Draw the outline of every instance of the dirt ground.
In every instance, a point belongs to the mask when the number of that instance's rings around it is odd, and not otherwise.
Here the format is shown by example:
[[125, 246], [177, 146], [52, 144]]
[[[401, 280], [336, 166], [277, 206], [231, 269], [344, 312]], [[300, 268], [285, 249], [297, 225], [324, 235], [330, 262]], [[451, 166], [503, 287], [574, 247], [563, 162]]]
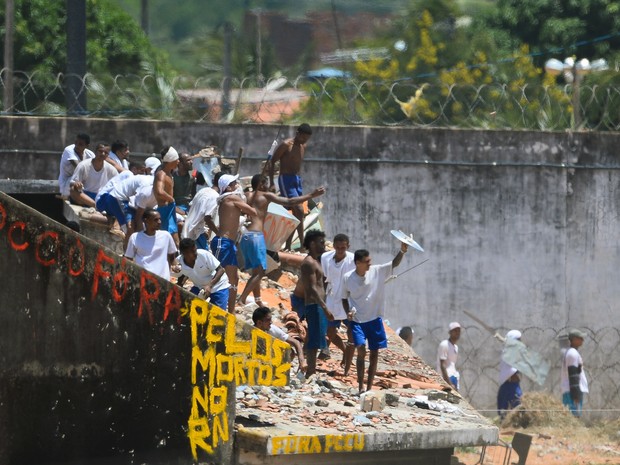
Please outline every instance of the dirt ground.
[[[564, 410], [558, 399], [543, 393], [524, 395], [523, 405], [508, 415], [501, 425], [500, 438], [505, 444], [510, 444], [516, 431], [532, 436], [532, 442], [525, 464], [530, 465], [599, 465], [620, 464], [620, 420], [599, 422], [587, 425], [582, 421], [573, 417], [568, 411]], [[483, 465], [498, 465], [518, 463], [518, 455], [513, 450], [509, 462], [506, 457], [510, 450], [507, 446], [488, 447]], [[465, 448], [454, 451], [462, 464], [469, 465], [480, 464], [481, 448]]]
[[[533, 436], [532, 442], [526, 462], [527, 465], [599, 465], [620, 464], [620, 455], [619, 432], [617, 427], [615, 432], [616, 439], [612, 439], [608, 436], [600, 433], [600, 427], [587, 427], [583, 426], [569, 431], [562, 427], [534, 427], [516, 430], [502, 430], [500, 436], [503, 441], [510, 443], [514, 432], [518, 431]], [[509, 449], [505, 447], [488, 447], [483, 465], [503, 465]], [[462, 464], [471, 465], [480, 463], [481, 448], [465, 448], [454, 451]], [[509, 463], [517, 463], [519, 458], [513, 450]]]

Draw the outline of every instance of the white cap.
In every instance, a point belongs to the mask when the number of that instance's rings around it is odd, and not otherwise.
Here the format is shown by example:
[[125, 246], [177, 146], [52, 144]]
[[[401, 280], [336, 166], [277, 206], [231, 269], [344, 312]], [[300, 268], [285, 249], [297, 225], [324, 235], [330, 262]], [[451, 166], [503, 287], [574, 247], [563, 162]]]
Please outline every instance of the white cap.
[[147, 168], [151, 169], [151, 173], [152, 173], [161, 165], [161, 161], [157, 158], [153, 156], [151, 156], [146, 159], [144, 163]]
[[163, 162], [173, 162], [178, 160], [179, 158], [178, 152], [171, 146], [163, 158]]
[[218, 185], [220, 192], [222, 195], [230, 184], [238, 179], [239, 175], [235, 175], [225, 174], [220, 177], [218, 183]]
[[448, 327], [449, 329], [449, 331], [451, 331], [458, 328], [461, 328], [461, 325], [457, 322], [451, 322]]
[[522, 333], [518, 330], [509, 330], [506, 335], [506, 339], [514, 339], [516, 340], [521, 339], [522, 335]]

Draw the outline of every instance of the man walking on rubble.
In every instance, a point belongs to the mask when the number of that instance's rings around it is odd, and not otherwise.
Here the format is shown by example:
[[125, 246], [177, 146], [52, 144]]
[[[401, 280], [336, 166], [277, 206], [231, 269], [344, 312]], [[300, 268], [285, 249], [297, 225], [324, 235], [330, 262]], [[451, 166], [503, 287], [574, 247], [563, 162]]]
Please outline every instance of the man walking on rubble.
[[239, 230], [241, 213], [252, 216], [257, 214], [255, 209], [247, 204], [241, 190], [238, 189], [238, 175], [231, 175], [227, 174], [221, 176], [218, 182], [220, 194], [218, 199], [219, 207], [219, 222], [218, 233], [211, 242], [210, 248], [214, 256], [218, 259], [225, 270], [231, 285], [229, 294], [228, 311], [234, 314], [237, 294], [238, 276], [238, 267], [236, 242]]
[[286, 207], [292, 207], [313, 198], [323, 195], [326, 190], [322, 187], [317, 188], [310, 194], [292, 198], [281, 197], [268, 191], [268, 181], [265, 176], [258, 174], [251, 179], [253, 194], [248, 204], [256, 209], [257, 214], [251, 218], [251, 222], [241, 239], [240, 246], [245, 262], [245, 269], [251, 269], [252, 273], [239, 299], [240, 304], [244, 304], [250, 292], [254, 294], [256, 303], [261, 305], [260, 282], [267, 269], [267, 253], [263, 231], [264, 224], [269, 204], [273, 202]]
[[326, 347], [327, 322], [333, 320], [333, 316], [329, 310], [325, 301], [324, 277], [320, 262], [320, 256], [325, 250], [325, 232], [313, 230], [306, 235], [303, 246], [308, 250], [308, 254], [301, 264], [301, 273], [300, 280], [303, 286], [305, 299], [304, 312], [308, 327], [306, 346], [308, 367], [307, 376], [314, 374], [316, 370], [317, 351]]
[[[405, 243], [401, 243], [401, 248], [392, 261], [381, 265], [371, 265], [370, 253], [363, 249], [357, 250], [354, 255], [355, 269], [344, 275], [341, 294], [342, 304], [347, 314], [349, 327], [353, 345], [357, 350], [356, 370], [360, 395], [364, 390], [364, 380], [366, 345], [367, 340], [370, 353], [367, 380], [367, 391], [371, 391], [377, 369], [379, 349], [387, 348], [387, 338], [382, 318], [385, 308], [384, 298], [385, 290], [385, 282], [392, 272], [401, 262], [404, 255], [407, 251], [408, 247]], [[347, 351], [347, 357], [352, 357], [352, 351]], [[351, 361], [347, 360], [346, 364], [350, 365]]]
[[[303, 195], [302, 188], [301, 167], [305, 152], [306, 145], [312, 134], [312, 129], [307, 123], [303, 123], [298, 128], [294, 138], [286, 140], [279, 145], [269, 163], [269, 176], [270, 186], [274, 187], [274, 177], [275, 165], [279, 160], [280, 164], [280, 171], [278, 182], [281, 195], [288, 198], [298, 197]], [[298, 204], [291, 207], [292, 214], [300, 221], [297, 230], [300, 246], [303, 246], [304, 240], [304, 211], [302, 206]], [[291, 251], [292, 235], [287, 240], [286, 249]]]
[[355, 269], [354, 254], [348, 251], [349, 247], [349, 239], [347, 235], [343, 234], [338, 234], [334, 237], [333, 244], [334, 250], [329, 252], [324, 253], [321, 257], [321, 265], [325, 276], [326, 294], [326, 301], [328, 306], [333, 313], [334, 317], [333, 321], [328, 322], [327, 336], [329, 341], [339, 348], [343, 353], [342, 365], [345, 367], [346, 375], [349, 369], [346, 365], [346, 348], [344, 342], [337, 332], [341, 325], [347, 318], [340, 296], [343, 279], [345, 274]]

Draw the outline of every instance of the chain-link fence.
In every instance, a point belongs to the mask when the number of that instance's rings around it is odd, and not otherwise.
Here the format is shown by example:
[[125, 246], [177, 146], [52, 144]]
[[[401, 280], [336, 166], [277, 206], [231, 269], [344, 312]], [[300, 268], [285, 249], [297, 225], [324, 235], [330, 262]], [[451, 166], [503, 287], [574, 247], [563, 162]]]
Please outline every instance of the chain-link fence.
[[[546, 86], [542, 84], [496, 83], [477, 85], [440, 85], [406, 80], [373, 82], [344, 77], [332, 78], [281, 77], [260, 82], [253, 78], [216, 80], [179, 77], [170, 80], [158, 75], [122, 75], [101, 77], [89, 74], [79, 80], [83, 84], [80, 89], [67, 90], [68, 76], [63, 74], [53, 76], [15, 71], [13, 75], [13, 105], [4, 105], [4, 114], [47, 116], [81, 115], [95, 117], [111, 117], [267, 123], [294, 123], [302, 121], [324, 124], [362, 124], [429, 127], [509, 128], [554, 130], [578, 127], [596, 130], [620, 130], [620, 88], [583, 84]], [[86, 95], [87, 104], [84, 110], [68, 112], [66, 101], [68, 92]], [[4, 68], [0, 74], [3, 90], [7, 83], [8, 71]]]
[[[620, 411], [620, 361], [617, 357], [617, 348], [620, 343], [620, 328], [607, 327], [595, 330], [581, 328], [587, 335], [583, 345], [579, 350], [582, 355], [590, 392], [584, 399], [584, 419], [607, 418], [617, 418]], [[499, 387], [499, 364], [503, 344], [487, 331], [478, 326], [463, 326], [459, 347], [459, 355], [457, 367], [461, 373], [460, 391], [474, 406], [490, 416], [496, 415], [496, 398]], [[550, 363], [551, 369], [544, 385], [540, 386], [523, 376], [521, 383], [524, 392], [533, 391], [544, 391], [561, 399], [560, 380], [563, 353], [561, 347], [570, 328], [551, 328], [527, 327], [500, 329], [500, 334], [504, 335], [508, 329], [519, 329], [522, 333], [522, 342], [531, 349], [539, 353]], [[443, 327], [436, 327], [427, 332], [422, 328], [416, 328], [416, 338], [414, 348], [433, 368], [436, 363], [436, 352], [439, 342], [447, 337], [447, 330]]]

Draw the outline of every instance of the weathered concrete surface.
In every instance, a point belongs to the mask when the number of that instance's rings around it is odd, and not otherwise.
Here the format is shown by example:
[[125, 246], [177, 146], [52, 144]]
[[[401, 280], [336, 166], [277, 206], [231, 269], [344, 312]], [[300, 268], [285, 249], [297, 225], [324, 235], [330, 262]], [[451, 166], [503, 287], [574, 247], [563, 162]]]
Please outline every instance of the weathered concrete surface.
[[317, 378], [301, 382], [292, 377], [290, 387], [278, 388], [237, 388], [237, 428], [235, 450], [237, 465], [244, 465], [299, 463], [341, 463], [350, 464], [387, 462], [394, 465], [425, 464], [449, 465], [452, 452], [455, 447], [479, 446], [498, 443], [498, 428], [482, 416], [457, 394], [442, 392], [437, 389], [449, 389], [437, 374], [422, 362], [416, 354], [393, 331], [388, 330], [388, 348], [380, 351], [377, 372], [390, 386], [375, 382], [374, 396], [389, 398], [385, 405], [372, 407], [373, 412], [364, 412], [358, 395], [355, 374], [344, 376], [338, 362], [339, 356], [332, 350], [333, 361], [319, 361]]
[[[222, 310], [209, 305], [176, 286], [125, 260], [88, 238], [66, 228], [1, 192], [0, 197], [0, 275], [4, 282], [0, 292], [0, 463], [21, 464], [68, 462], [75, 459], [113, 457], [124, 462], [158, 450], [160, 457], [175, 457], [175, 463], [192, 463], [193, 455], [202, 460], [220, 463], [231, 455], [235, 406], [233, 386], [237, 382], [266, 385], [286, 385], [290, 365], [288, 348]], [[148, 463], [160, 463], [158, 458]]]
[[[412, 233], [427, 252], [423, 255], [409, 253], [401, 265], [401, 271], [428, 257], [429, 262], [389, 284], [387, 316], [394, 326], [413, 325], [416, 331], [416, 350], [433, 365], [438, 342], [445, 337], [447, 322], [460, 319], [465, 328], [461, 342], [462, 389], [476, 406], [493, 412], [497, 389], [497, 368], [501, 347], [461, 311], [466, 308], [501, 331], [516, 328], [525, 329], [526, 343], [552, 361], [552, 370], [544, 389], [558, 392], [560, 358], [556, 336], [572, 326], [586, 327], [590, 334], [602, 334], [595, 347], [586, 343], [583, 350], [593, 382], [587, 401], [588, 408], [620, 408], [620, 385], [617, 368], [610, 376], [606, 357], [620, 342], [620, 335], [614, 324], [620, 303], [620, 288], [614, 282], [620, 256], [616, 234], [620, 227], [618, 184], [620, 133], [585, 133], [357, 127], [317, 127], [309, 144], [303, 169], [305, 189], [324, 184], [328, 190], [321, 202], [329, 237], [340, 231], [351, 236], [351, 248], [369, 248], [376, 264], [391, 259], [398, 246], [388, 231], [396, 227]], [[70, 119], [0, 118], [0, 139], [4, 147], [57, 151], [48, 155], [0, 153], [0, 171], [10, 177], [56, 178], [61, 149], [80, 131], [90, 132], [93, 139], [111, 139], [120, 133], [130, 140], [134, 151], [149, 153], [168, 142], [193, 151], [212, 142], [233, 155], [240, 146], [245, 147], [242, 175], [255, 173], [278, 129], [274, 126]], [[294, 127], [285, 127], [282, 134], [292, 136]], [[525, 381], [526, 389], [538, 388]]]

